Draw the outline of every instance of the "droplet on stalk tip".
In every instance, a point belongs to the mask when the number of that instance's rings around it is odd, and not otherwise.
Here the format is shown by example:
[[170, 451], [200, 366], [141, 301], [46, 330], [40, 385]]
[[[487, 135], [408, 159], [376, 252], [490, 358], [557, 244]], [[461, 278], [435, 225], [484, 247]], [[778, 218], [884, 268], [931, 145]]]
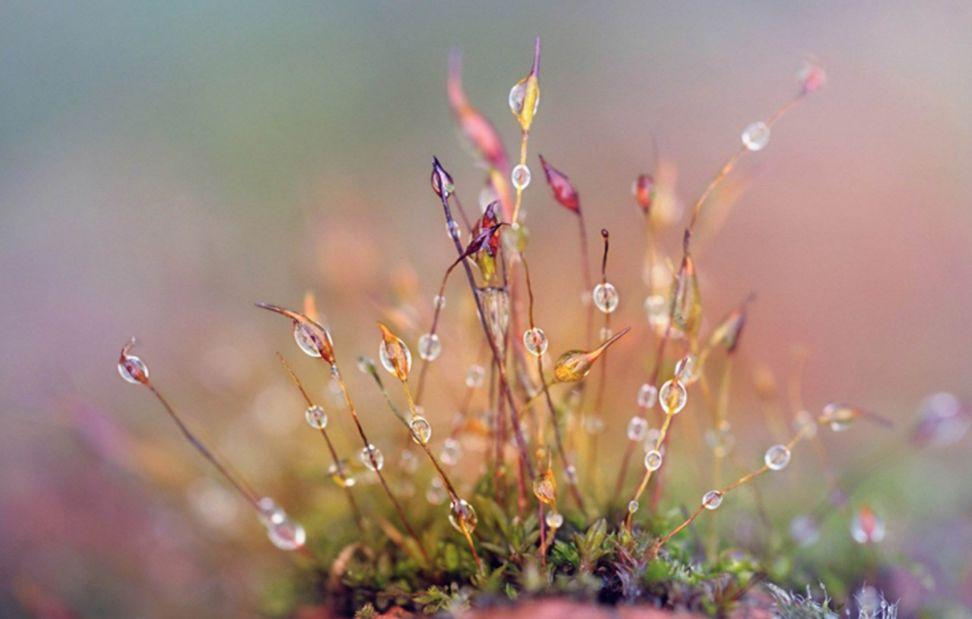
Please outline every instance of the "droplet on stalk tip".
[[711, 490], [706, 492], [702, 499], [702, 504], [705, 509], [711, 510], [715, 510], [721, 505], [724, 496], [722, 492], [717, 490]]
[[684, 386], [678, 380], [674, 379], [665, 382], [662, 386], [659, 392], [659, 402], [662, 409], [665, 413], [674, 415], [680, 413], [687, 403], [687, 392]]
[[540, 52], [540, 38], [536, 38], [533, 63], [530, 73], [519, 81], [511, 88], [508, 99], [510, 110], [517, 119], [524, 133], [529, 132], [531, 126], [538, 109], [540, 93], [539, 82]]
[[629, 421], [626, 434], [628, 439], [635, 442], [643, 440], [649, 424], [645, 418], [638, 416], [633, 416]]
[[327, 473], [338, 486], [346, 488], [353, 487], [356, 483], [356, 479], [351, 471], [350, 464], [346, 459], [340, 459], [337, 463], [333, 463], [327, 468]]
[[121, 377], [126, 381], [133, 384], [147, 384], [149, 379], [149, 372], [145, 363], [138, 357], [129, 353], [135, 342], [133, 337], [129, 343], [124, 346], [120, 353], [117, 365], [118, 371]]
[[378, 448], [371, 444], [370, 444], [360, 450], [359, 458], [363, 465], [370, 470], [377, 472], [383, 468], [384, 461], [384, 457], [382, 453]]
[[537, 327], [525, 330], [523, 337], [524, 345], [527, 351], [535, 356], [541, 356], [547, 351], [548, 345], [548, 340], [543, 330]]
[[607, 314], [613, 313], [618, 307], [620, 299], [619, 294], [615, 287], [610, 282], [605, 282], [596, 285], [592, 295], [593, 301], [598, 310]]
[[850, 528], [853, 539], [859, 544], [876, 543], [880, 542], [884, 539], [886, 532], [886, 528], [883, 520], [868, 506], [862, 505], [855, 514], [852, 519]]
[[412, 440], [420, 444], [427, 444], [431, 438], [432, 432], [432, 427], [430, 423], [425, 417], [419, 416], [415, 416], [410, 419], [409, 424], [412, 434]]
[[746, 148], [751, 151], [760, 151], [768, 144], [770, 137], [770, 129], [768, 125], [760, 120], [747, 126], [741, 135], [741, 139]]
[[483, 385], [485, 378], [485, 370], [481, 365], [473, 364], [468, 368], [465, 380], [465, 385], [469, 388], [478, 388]]
[[456, 530], [471, 534], [475, 529], [478, 523], [478, 518], [474, 508], [465, 499], [458, 499], [458, 501], [452, 501], [451, 510], [449, 516], [449, 521]]
[[550, 529], [555, 530], [559, 529], [564, 523], [564, 518], [562, 514], [556, 511], [549, 511], [545, 516], [545, 520], [546, 524]]
[[438, 358], [441, 353], [442, 348], [440, 339], [438, 335], [434, 333], [427, 333], [420, 336], [418, 343], [418, 351], [421, 358], [427, 361], [433, 361]]
[[528, 187], [532, 179], [532, 174], [528, 166], [524, 164], [518, 164], [511, 170], [511, 181], [514, 187], [519, 190], [523, 190]]
[[657, 450], [651, 449], [653, 450], [647, 452], [644, 458], [644, 462], [645, 468], [649, 471], [655, 471], [659, 469], [663, 462], [663, 455]]
[[772, 470], [777, 471], [784, 469], [789, 464], [791, 457], [791, 452], [789, 448], [781, 444], [776, 444], [767, 449], [764, 455], [764, 462], [767, 467]]
[[658, 389], [653, 385], [649, 383], [643, 383], [638, 391], [637, 398], [637, 405], [646, 411], [651, 409], [656, 404], [658, 396]]
[[627, 506], [627, 510], [629, 514], [633, 514], [637, 512], [639, 508], [640, 504], [637, 500], [630, 500]]
[[323, 408], [317, 405], [312, 405], [305, 410], [305, 418], [309, 426], [314, 429], [320, 430], [326, 428], [328, 421], [328, 417]]
[[382, 323], [378, 323], [382, 336], [382, 341], [379, 345], [379, 359], [385, 370], [399, 378], [403, 382], [408, 379], [412, 361], [411, 354], [406, 344]]

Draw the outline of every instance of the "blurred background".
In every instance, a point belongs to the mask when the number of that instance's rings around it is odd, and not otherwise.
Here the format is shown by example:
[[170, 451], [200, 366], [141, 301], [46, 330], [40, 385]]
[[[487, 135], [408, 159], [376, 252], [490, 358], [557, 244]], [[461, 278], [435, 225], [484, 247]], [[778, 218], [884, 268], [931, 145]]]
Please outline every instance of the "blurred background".
[[[966, 401], [972, 372], [972, 176], [965, 170], [972, 157], [972, 8], [968, 3], [638, 3], [387, 3], [91, 2], [82, 4], [7, 1], [0, 8], [0, 583], [0, 616], [239, 616], [272, 611], [274, 587], [287, 588], [288, 558], [273, 552], [253, 518], [181, 439], [147, 393], [121, 382], [114, 367], [120, 346], [133, 334], [156, 383], [260, 490], [278, 496], [314, 533], [342, 508], [337, 491], [321, 482], [327, 462], [273, 353], [296, 355], [283, 324], [252, 307], [259, 299], [297, 307], [305, 290], [314, 289], [345, 365], [377, 348], [375, 321], [400, 296], [412, 294], [424, 316], [452, 251], [428, 179], [433, 153], [449, 168], [473, 210], [484, 176], [456, 129], [444, 92], [448, 53], [460, 49], [467, 95], [498, 127], [511, 154], [519, 136], [506, 104], [508, 88], [528, 71], [534, 35], [543, 37], [542, 100], [530, 142], [534, 182], [524, 195], [539, 324], [549, 332], [553, 353], [582, 344], [576, 221], [550, 198], [535, 157], [539, 151], [570, 176], [582, 195], [594, 254], [598, 228], [612, 230], [610, 276], [622, 295], [613, 324], [637, 327], [614, 356], [604, 441], [620, 443], [654, 345], [644, 328], [643, 225], [629, 189], [636, 175], [668, 163], [678, 197], [690, 203], [736, 146], [743, 126], [768, 115], [795, 92], [800, 61], [811, 54], [827, 69], [828, 85], [779, 122], [766, 149], [745, 158], [735, 178], [746, 190], [697, 251], [708, 327], [752, 291], [757, 294], [740, 354], [734, 414], [742, 457], [757, 459], [772, 432], [753, 394], [753, 376], [774, 376], [780, 392], [794, 372], [794, 346], [806, 351], [802, 396], [812, 412], [832, 399], [852, 401], [896, 420], [893, 430], [867, 425], [825, 440], [836, 469], [859, 475], [856, 495], [885, 519], [888, 535], [871, 551], [900, 568], [884, 578], [909, 611], [930, 603], [971, 604], [972, 485], [965, 474], [969, 439], [958, 434], [920, 447], [909, 435], [927, 395], [945, 390]], [[817, 505], [826, 492], [820, 465], [808, 452], [764, 486], [783, 535], [790, 518]], [[463, 346], [468, 291], [457, 281], [449, 288], [438, 382], [460, 384], [477, 346]], [[379, 441], [390, 425], [365, 377], [346, 371]], [[825, 561], [848, 536], [845, 517], [819, 543], [798, 553], [796, 561]], [[449, 388], [428, 399], [432, 422], [446, 425], [452, 415]], [[694, 501], [706, 482], [689, 472], [683, 495]], [[299, 369], [318, 390], [325, 385], [301, 359]], [[662, 235], [666, 247], [677, 247], [677, 226]], [[412, 346], [424, 328], [402, 334]], [[617, 462], [605, 457], [611, 480]]]

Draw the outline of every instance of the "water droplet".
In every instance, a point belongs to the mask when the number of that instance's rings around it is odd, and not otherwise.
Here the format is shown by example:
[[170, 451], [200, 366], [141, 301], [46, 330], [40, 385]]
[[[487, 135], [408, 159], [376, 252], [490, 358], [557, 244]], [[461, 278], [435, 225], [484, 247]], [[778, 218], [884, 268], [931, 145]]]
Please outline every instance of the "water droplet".
[[461, 240], [461, 230], [458, 224], [455, 220], [451, 220], [446, 223], [447, 235], [451, 239]]
[[800, 435], [806, 438], [812, 438], [817, 435], [818, 427], [817, 422], [809, 412], [805, 410], [801, 410], [796, 413], [794, 420], [794, 428]]
[[258, 500], [259, 516], [260, 520], [267, 526], [271, 524], [278, 524], [284, 521], [287, 517], [285, 510], [276, 504], [276, 502], [270, 497], [263, 497]]
[[333, 463], [327, 468], [327, 473], [338, 486], [348, 488], [352, 487], [356, 484], [356, 480], [351, 471], [350, 464], [346, 459], [342, 459], [337, 463]]
[[453, 466], [458, 463], [461, 455], [461, 445], [457, 439], [449, 437], [443, 443], [440, 455], [440, 459], [442, 463], [448, 466]]
[[809, 94], [817, 90], [823, 86], [826, 81], [826, 73], [822, 66], [811, 60], [806, 59], [798, 72], [797, 76], [804, 94]]
[[565, 476], [569, 484], [573, 485], [577, 485], [577, 474], [576, 465], [571, 464], [566, 466], [564, 470]]
[[677, 380], [669, 380], [664, 383], [659, 392], [659, 402], [661, 407], [666, 414], [678, 414], [685, 406], [687, 402], [687, 392], [684, 386]]
[[847, 430], [855, 419], [860, 415], [860, 411], [854, 407], [843, 404], [836, 403], [832, 403], [825, 406], [820, 417], [819, 422], [829, 424], [832, 431], [839, 432]]
[[528, 187], [532, 178], [532, 174], [529, 167], [523, 164], [519, 164], [514, 167], [511, 173], [511, 179], [513, 186], [517, 189], [522, 191]]
[[645, 418], [638, 416], [633, 416], [629, 421], [627, 428], [627, 438], [632, 441], [642, 441], [648, 428], [648, 424]]
[[709, 510], [716, 510], [721, 504], [724, 496], [722, 492], [717, 490], [711, 490], [706, 492], [702, 499], [702, 505]]
[[585, 417], [583, 426], [589, 434], [600, 434], [604, 429], [604, 422], [601, 416], [592, 414], [592, 415]]
[[652, 471], [656, 471], [661, 467], [663, 460], [663, 455], [658, 451], [653, 449], [647, 452], [644, 459], [644, 464], [647, 470]]
[[609, 339], [613, 335], [613, 331], [609, 326], [604, 326], [600, 328], [599, 333], [600, 341], [605, 341]]
[[689, 354], [679, 360], [676, 364], [674, 370], [674, 375], [682, 385], [690, 385], [698, 379], [696, 372], [697, 366], [697, 359], [695, 355]]
[[927, 397], [918, 405], [919, 420], [912, 433], [913, 440], [921, 445], [929, 444], [939, 447], [950, 445], [958, 442], [964, 437], [972, 423], [972, 419], [956, 396], [947, 392], [938, 392]]
[[374, 364], [373, 360], [365, 356], [359, 356], [356, 366], [360, 372], [365, 374], [370, 373], [370, 369]]
[[[661, 435], [660, 429], [656, 428], [649, 428], [645, 433], [644, 443], [646, 452], [654, 449]], [[660, 448], [664, 456], [664, 446], [660, 447]]]
[[480, 365], [474, 364], [469, 367], [465, 380], [466, 386], [470, 388], [478, 388], [483, 385], [485, 377], [485, 369]]
[[328, 421], [328, 417], [324, 409], [317, 405], [314, 405], [307, 408], [305, 412], [305, 417], [308, 424], [311, 428], [319, 430], [324, 429], [327, 425]]
[[121, 377], [128, 382], [134, 384], [144, 383], [148, 381], [149, 373], [147, 366], [139, 357], [125, 353], [118, 363], [118, 371]]
[[433, 299], [433, 309], [440, 311], [445, 308], [446, 304], [446, 297], [442, 295], [435, 295]]
[[637, 405], [641, 408], [647, 411], [654, 407], [658, 397], [658, 389], [653, 385], [649, 383], [643, 383], [638, 391], [637, 398]]
[[744, 130], [741, 136], [742, 141], [746, 148], [752, 151], [757, 151], [761, 150], [768, 144], [770, 137], [770, 127], [761, 121], [757, 121], [747, 126]]
[[640, 506], [638, 500], [630, 500], [627, 506], [627, 509], [630, 514], [633, 514], [637, 512]]
[[478, 523], [478, 518], [474, 509], [468, 502], [463, 499], [459, 499], [452, 502], [449, 520], [453, 527], [461, 532], [465, 529], [465, 532], [471, 534], [475, 529]]
[[873, 510], [866, 506], [861, 506], [852, 518], [850, 530], [853, 538], [856, 542], [861, 544], [881, 542], [885, 538], [886, 530], [884, 522]]
[[558, 512], [554, 511], [549, 511], [545, 516], [545, 520], [546, 524], [549, 528], [554, 530], [559, 529], [563, 525], [564, 519], [563, 515]]
[[874, 587], [869, 585], [865, 585], [856, 593], [854, 597], [858, 607], [858, 619], [877, 619], [880, 617], [890, 617], [894, 615], [879, 614], [885, 601], [881, 593]]
[[714, 456], [719, 458], [726, 457], [732, 450], [735, 444], [735, 438], [730, 429], [729, 424], [724, 422], [721, 427], [707, 431], [705, 437], [706, 442], [712, 451]]
[[815, 521], [811, 516], [802, 515], [794, 518], [789, 525], [789, 530], [791, 538], [801, 547], [807, 547], [812, 545], [818, 541], [820, 536], [819, 529]]
[[383, 467], [384, 461], [384, 457], [382, 453], [378, 448], [371, 444], [368, 445], [360, 450], [359, 458], [363, 465], [370, 470], [375, 471], [380, 471]]
[[288, 517], [281, 522], [268, 524], [266, 525], [268, 537], [272, 544], [279, 549], [286, 551], [291, 551], [296, 550], [302, 547], [306, 540], [306, 532], [302, 525]]
[[537, 327], [525, 331], [523, 335], [523, 341], [527, 351], [536, 356], [541, 356], [547, 351], [548, 345], [548, 340], [543, 330]]
[[399, 463], [400, 468], [406, 473], [413, 473], [417, 470], [419, 463], [418, 459], [414, 453], [414, 452], [406, 448], [400, 452]]
[[441, 344], [439, 336], [433, 333], [426, 333], [419, 338], [418, 345], [419, 356], [426, 361], [433, 361], [438, 358], [441, 353]]
[[432, 427], [430, 423], [426, 418], [419, 416], [413, 416], [409, 422], [409, 426], [412, 432], [412, 440], [420, 444], [427, 444], [431, 438], [432, 432]]
[[614, 285], [608, 282], [604, 282], [596, 285], [593, 290], [592, 296], [594, 304], [601, 312], [609, 314], [614, 312], [617, 308], [620, 300], [619, 294]]
[[527, 90], [526, 81], [518, 81], [510, 90], [508, 97], [508, 104], [511, 111], [514, 115], [519, 115], [522, 113]]
[[311, 357], [321, 357], [322, 342], [319, 340], [318, 335], [309, 325], [295, 321], [294, 326], [293, 336], [298, 347], [307, 355]]
[[404, 365], [403, 369], [406, 376], [410, 372], [412, 361], [411, 353], [406, 344], [400, 338], [396, 338], [391, 345], [383, 340], [379, 345], [379, 357], [382, 367], [390, 373], [397, 376], [395, 362]]
[[784, 469], [789, 464], [791, 457], [791, 450], [784, 445], [780, 444], [776, 444], [768, 448], [764, 455], [764, 462], [767, 467], [772, 470], [777, 471]]
[[434, 505], [438, 505], [444, 502], [447, 496], [445, 489], [441, 480], [439, 477], [434, 477], [430, 482], [426, 494], [426, 498], [429, 503]]

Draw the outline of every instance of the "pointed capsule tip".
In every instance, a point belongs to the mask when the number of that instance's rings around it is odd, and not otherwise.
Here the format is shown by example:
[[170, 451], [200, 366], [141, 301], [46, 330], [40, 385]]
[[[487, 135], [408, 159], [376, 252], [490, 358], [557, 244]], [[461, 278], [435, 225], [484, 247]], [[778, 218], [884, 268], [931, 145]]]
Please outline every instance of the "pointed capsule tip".
[[540, 66], [541, 46], [541, 40], [539, 34], [535, 37], [535, 45], [533, 65], [531, 71], [532, 75], [539, 77]]

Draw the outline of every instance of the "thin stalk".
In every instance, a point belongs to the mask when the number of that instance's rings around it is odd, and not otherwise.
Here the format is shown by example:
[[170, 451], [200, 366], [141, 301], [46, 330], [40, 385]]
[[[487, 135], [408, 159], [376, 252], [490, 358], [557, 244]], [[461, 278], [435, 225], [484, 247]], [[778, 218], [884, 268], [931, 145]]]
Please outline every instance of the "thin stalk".
[[[660, 450], [666, 439], [669, 431], [670, 426], [674, 417], [674, 412], [667, 413], [662, 425], [654, 447], [655, 450]], [[646, 468], [645, 472], [632, 500], [639, 501], [650, 481], [653, 471]], [[628, 511], [624, 526], [630, 531], [632, 526], [633, 517], [633, 513]]]

